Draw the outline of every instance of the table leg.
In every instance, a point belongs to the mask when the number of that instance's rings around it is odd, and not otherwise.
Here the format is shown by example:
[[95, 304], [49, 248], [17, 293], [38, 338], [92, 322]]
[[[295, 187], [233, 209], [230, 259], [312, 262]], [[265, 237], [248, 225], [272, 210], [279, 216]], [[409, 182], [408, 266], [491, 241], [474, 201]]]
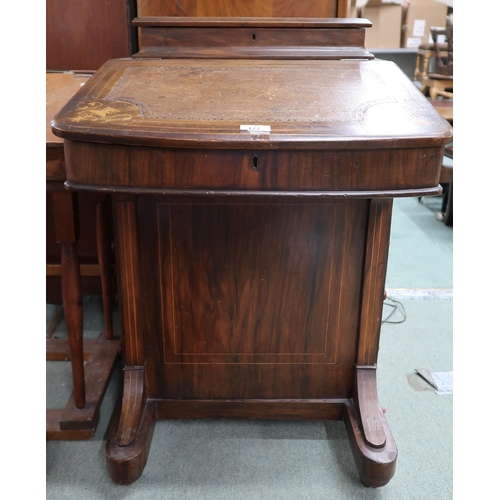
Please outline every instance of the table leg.
[[67, 328], [70, 351], [74, 390], [74, 396], [75, 406], [80, 409], [85, 406], [85, 389], [83, 343], [83, 314], [81, 288], [80, 268], [76, 245], [79, 235], [76, 194], [67, 190], [53, 192], [53, 203], [55, 216], [55, 224], [56, 240], [61, 246], [61, 278], [63, 305]]
[[444, 224], [447, 226], [453, 226], [453, 176], [452, 174], [448, 188], [446, 204], [444, 211]]

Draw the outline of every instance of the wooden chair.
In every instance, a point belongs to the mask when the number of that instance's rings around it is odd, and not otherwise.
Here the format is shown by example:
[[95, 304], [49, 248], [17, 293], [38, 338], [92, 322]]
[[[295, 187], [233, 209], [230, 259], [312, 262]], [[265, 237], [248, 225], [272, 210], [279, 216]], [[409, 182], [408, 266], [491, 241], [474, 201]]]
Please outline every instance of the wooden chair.
[[[443, 187], [441, 210], [437, 215], [438, 220], [443, 220], [446, 226], [453, 226], [453, 166], [446, 165], [443, 161], [440, 173], [439, 184]], [[444, 118], [453, 126], [453, 99], [441, 99], [432, 101], [431, 103], [441, 115]], [[453, 159], [453, 143], [449, 143], [444, 150], [444, 156]], [[418, 199], [419, 203], [424, 201], [424, 197], [419, 197]]]
[[[453, 98], [453, 24], [444, 28], [431, 28], [431, 35], [434, 43], [435, 59], [435, 70], [431, 73], [427, 73], [426, 77], [422, 80], [422, 91], [425, 95], [428, 90], [431, 100], [435, 100], [440, 96], [451, 99]], [[445, 53], [438, 42], [438, 36], [445, 34], [447, 41], [447, 49]]]
[[[453, 170], [451, 167], [448, 186], [444, 198], [442, 208], [442, 220], [446, 226], [453, 226]], [[449, 144], [451, 145], [446, 146], [444, 151], [444, 155], [453, 160], [453, 144]]]
[[[421, 83], [427, 78], [429, 67], [433, 61], [436, 55], [435, 49], [434, 42], [422, 44], [418, 47], [417, 54], [415, 69], [414, 74], [414, 81], [417, 81]], [[447, 43], [438, 43], [440, 52], [444, 52], [447, 51]]]

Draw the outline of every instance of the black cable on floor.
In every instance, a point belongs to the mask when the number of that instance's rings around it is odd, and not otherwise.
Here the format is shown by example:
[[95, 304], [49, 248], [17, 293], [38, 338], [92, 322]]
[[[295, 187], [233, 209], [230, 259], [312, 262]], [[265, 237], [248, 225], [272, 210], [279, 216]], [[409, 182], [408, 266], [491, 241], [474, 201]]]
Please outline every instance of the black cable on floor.
[[[384, 304], [393, 309], [386, 318], [382, 320], [382, 323], [397, 324], [403, 323], [406, 320], [407, 316], [405, 309], [402, 303], [391, 298], [387, 296], [386, 301], [393, 302], [391, 303], [384, 302]], [[394, 314], [398, 309], [404, 318], [402, 320], [394, 321], [389, 321]]]

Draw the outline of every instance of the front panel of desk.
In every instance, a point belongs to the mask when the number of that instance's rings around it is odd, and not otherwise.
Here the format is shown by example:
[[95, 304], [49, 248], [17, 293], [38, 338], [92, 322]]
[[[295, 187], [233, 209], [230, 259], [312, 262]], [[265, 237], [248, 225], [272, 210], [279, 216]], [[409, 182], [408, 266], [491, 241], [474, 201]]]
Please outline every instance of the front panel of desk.
[[112, 193], [123, 330], [124, 389], [121, 407], [113, 424], [106, 449], [108, 469], [116, 483], [135, 482], [144, 468], [157, 418], [344, 419], [362, 483], [372, 486], [384, 486], [394, 474], [397, 450], [377, 397], [376, 372], [393, 197], [439, 194], [438, 180], [444, 144], [450, 141], [450, 127], [393, 63], [366, 58], [355, 60], [279, 60], [191, 59], [128, 59], [108, 61], [53, 121], [54, 132], [64, 137], [68, 188]]

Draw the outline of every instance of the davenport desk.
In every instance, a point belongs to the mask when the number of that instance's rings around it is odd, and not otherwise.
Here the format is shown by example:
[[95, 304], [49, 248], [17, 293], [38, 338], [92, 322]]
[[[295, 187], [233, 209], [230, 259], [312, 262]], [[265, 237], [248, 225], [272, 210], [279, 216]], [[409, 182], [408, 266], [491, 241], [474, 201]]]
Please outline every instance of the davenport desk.
[[364, 47], [364, 31], [371, 23], [358, 19], [214, 19], [165, 18], [135, 20], [142, 29], [141, 51], [133, 58], [108, 60], [51, 122], [55, 134], [65, 139], [67, 188], [112, 193], [123, 335], [124, 382], [121, 409], [116, 414], [106, 447], [107, 468], [115, 482], [126, 484], [137, 480], [145, 466], [157, 418], [344, 419], [362, 483], [375, 487], [385, 485], [393, 475], [398, 451], [377, 397], [376, 372], [393, 197], [437, 195], [444, 145], [451, 141], [451, 127], [395, 64], [375, 59]]

